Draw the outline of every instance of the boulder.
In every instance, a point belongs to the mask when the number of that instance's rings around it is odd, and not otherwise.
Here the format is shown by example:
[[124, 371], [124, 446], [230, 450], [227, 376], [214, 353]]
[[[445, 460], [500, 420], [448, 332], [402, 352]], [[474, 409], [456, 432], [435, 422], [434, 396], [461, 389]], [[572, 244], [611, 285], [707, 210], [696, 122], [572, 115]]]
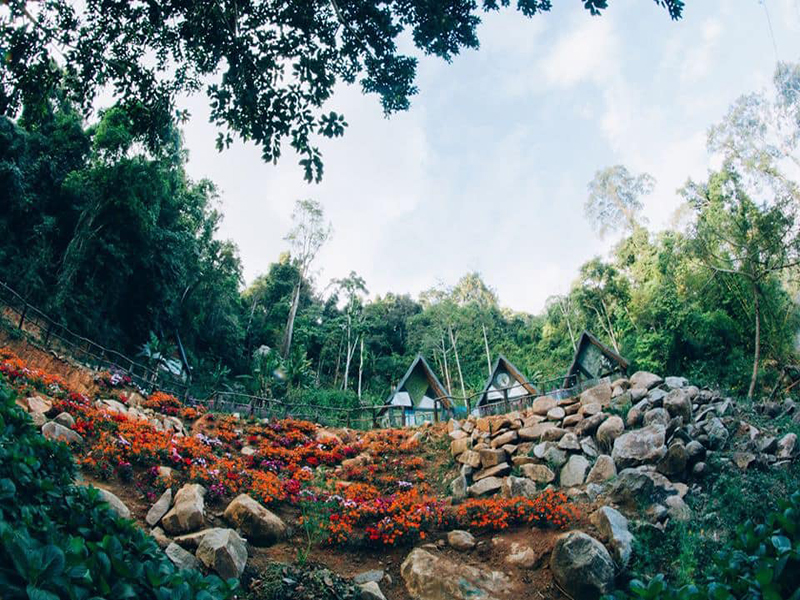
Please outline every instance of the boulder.
[[590, 466], [588, 460], [580, 454], [576, 454], [571, 456], [560, 472], [560, 483], [561, 487], [575, 487], [583, 484], [585, 480], [586, 474]]
[[490, 467], [506, 462], [506, 452], [501, 449], [481, 449], [479, 452], [482, 468], [486, 468]]
[[603, 545], [599, 541], [580, 531], [573, 531], [560, 536], [553, 549], [550, 560], [550, 569], [556, 581], [574, 600], [594, 600], [612, 591], [615, 572], [613, 560]]
[[611, 479], [617, 475], [616, 465], [610, 455], [602, 455], [597, 458], [586, 479], [586, 483], [603, 483]]
[[472, 448], [472, 442], [471, 438], [467, 437], [463, 437], [458, 439], [453, 440], [450, 445], [451, 453], [452, 456], [455, 457]]
[[462, 474], [455, 478], [450, 484], [450, 491], [454, 503], [459, 503], [466, 499], [468, 483], [466, 477]]
[[574, 427], [578, 424], [584, 419], [583, 415], [577, 414], [572, 414], [565, 417], [562, 422], [562, 426], [565, 428], [569, 428]]
[[678, 495], [671, 495], [666, 497], [664, 503], [666, 506], [668, 516], [676, 521], [685, 522], [690, 520], [692, 515], [691, 509], [686, 504], [684, 500]]
[[675, 388], [663, 399], [663, 407], [667, 410], [671, 417], [682, 417], [685, 424], [691, 422], [692, 416], [692, 404], [687, 393], [682, 388]]
[[459, 551], [465, 551], [473, 549], [476, 545], [476, 541], [473, 535], [467, 531], [461, 530], [455, 530], [448, 532], [447, 537], [448, 545]]
[[546, 396], [536, 397], [531, 406], [531, 410], [534, 415], [545, 416], [553, 408], [557, 406], [557, 401], [554, 399]]
[[564, 429], [559, 427], [554, 427], [546, 430], [542, 435], [542, 440], [547, 441], [558, 441], [568, 432]]
[[79, 445], [83, 443], [83, 437], [76, 432], [54, 421], [51, 421], [44, 424], [41, 429], [43, 436], [51, 440], [58, 441], [62, 441], [68, 444], [77, 444]]
[[580, 444], [581, 450], [585, 455], [591, 458], [597, 457], [600, 453], [597, 447], [595, 440], [591, 437], [587, 437], [580, 440]]
[[239, 578], [244, 570], [248, 556], [245, 540], [235, 531], [231, 529], [217, 529], [204, 536], [197, 549], [196, 556], [206, 567], [213, 570], [224, 579]]
[[473, 475], [473, 480], [477, 482], [485, 478], [494, 477], [501, 477], [507, 474], [511, 471], [511, 466], [507, 463], [503, 463], [484, 469]]
[[633, 509], [648, 505], [654, 502], [660, 502], [666, 495], [663, 491], [657, 490], [654, 480], [648, 473], [637, 469], [630, 468], [622, 470], [612, 482], [607, 496], [617, 504]]
[[530, 569], [535, 567], [539, 561], [540, 557], [537, 556], [535, 552], [530, 546], [518, 543], [519, 542], [512, 542], [509, 554], [505, 557], [505, 562], [512, 566], [525, 569]]
[[171, 488], [167, 488], [157, 501], [151, 507], [146, 515], [145, 520], [151, 527], [155, 526], [168, 511], [172, 503], [172, 498], [173, 496]]
[[745, 471], [753, 464], [756, 462], [756, 457], [753, 453], [745, 452], [734, 452], [732, 455], [732, 459], [734, 463], [740, 470]]
[[729, 434], [721, 420], [717, 417], [711, 417], [704, 426], [704, 430], [708, 436], [709, 443], [709, 447], [714, 450], [722, 449], [728, 441]]
[[614, 440], [622, 434], [625, 428], [622, 418], [616, 415], [612, 415], [603, 422], [598, 428], [596, 434], [597, 441], [601, 448], [608, 449], [612, 447]]
[[578, 414], [583, 417], [589, 417], [601, 413], [603, 410], [603, 406], [599, 403], [594, 402], [580, 405], [580, 409]]
[[512, 430], [504, 433], [492, 439], [491, 444], [491, 448], [498, 448], [510, 443], [517, 441], [518, 437], [517, 431]]
[[564, 435], [558, 442], [557, 447], [563, 450], [570, 451], [580, 451], [581, 449], [579, 441], [577, 437], [574, 433], [569, 432]]
[[154, 527], [150, 532], [150, 534], [156, 542], [160, 548], [165, 549], [172, 543], [172, 540], [166, 536], [165, 532], [159, 527]]
[[526, 464], [521, 467], [523, 474], [529, 479], [535, 482], [543, 484], [551, 483], [555, 478], [555, 474], [551, 469], [544, 465], [536, 464]]
[[36, 413], [45, 414], [51, 410], [52, 410], [52, 402], [50, 399], [39, 396], [31, 396], [23, 400], [21, 404], [24, 410], [30, 413]]
[[400, 572], [409, 595], [416, 600], [487, 600], [506, 595], [513, 590], [511, 578], [501, 572], [478, 568], [454, 561], [444, 556], [436, 555], [423, 548], [415, 548], [406, 558], [401, 565]]
[[556, 428], [555, 424], [551, 422], [541, 422], [529, 427], [523, 427], [517, 431], [519, 439], [523, 441], [538, 441], [547, 430]]
[[528, 498], [532, 498], [537, 495], [537, 488], [535, 483], [526, 477], [507, 476], [503, 481], [503, 485], [501, 489], [501, 495], [506, 498], [524, 497]]
[[202, 528], [205, 524], [204, 509], [204, 498], [206, 491], [204, 487], [198, 484], [186, 484], [176, 493], [173, 506], [162, 519], [162, 526], [165, 531], [171, 534], [186, 533]]
[[618, 510], [605, 505], [593, 513], [591, 517], [591, 522], [597, 529], [601, 537], [611, 548], [618, 565], [623, 568], [628, 565], [632, 552], [634, 539], [628, 528], [628, 521]]
[[560, 469], [567, 461], [567, 454], [565, 451], [551, 445], [545, 452], [543, 458], [548, 465], [555, 469]]
[[377, 583], [384, 579], [386, 574], [383, 570], [379, 569], [374, 569], [362, 572], [361, 572], [353, 576], [353, 582], [359, 585], [371, 582]]
[[110, 508], [120, 517], [124, 519], [131, 519], [131, 513], [129, 509], [116, 495], [109, 491], [101, 488], [97, 488], [101, 499], [105, 502], [109, 504]]
[[68, 428], [73, 429], [75, 425], [75, 419], [69, 413], [65, 412], [60, 412], [53, 420], [58, 424]]
[[794, 433], [786, 433], [777, 443], [777, 448], [776, 455], [778, 459], [789, 459], [793, 457], [797, 446], [797, 435]]
[[574, 433], [580, 437], [594, 434], [600, 425], [609, 415], [603, 412], [585, 418], [576, 425]]
[[382, 592], [378, 583], [374, 581], [369, 581], [369, 582], [358, 584], [361, 591], [361, 600], [386, 600], [386, 598]]
[[665, 427], [669, 424], [671, 419], [668, 411], [662, 407], [650, 408], [645, 412], [643, 421], [645, 426], [657, 424], [663, 425]]
[[612, 396], [612, 388], [610, 384], [606, 382], [607, 383], [601, 383], [582, 392], [580, 396], [580, 403], [585, 406], [589, 404], [598, 404], [602, 407], [609, 406]]
[[457, 459], [459, 463], [475, 468], [480, 467], [481, 463], [481, 459], [479, 453], [473, 450], [466, 450], [459, 455]]
[[665, 456], [657, 463], [657, 470], [668, 477], [680, 476], [685, 472], [688, 461], [688, 454], [684, 445], [681, 441], [677, 440], [671, 443]]
[[556, 406], [552, 408], [548, 411], [546, 416], [548, 420], [553, 421], [560, 421], [565, 418], [566, 414], [564, 408]]
[[669, 376], [664, 379], [664, 384], [671, 390], [686, 388], [689, 384], [688, 380], [685, 377]]
[[623, 434], [616, 439], [613, 446], [612, 457], [619, 468], [624, 468], [649, 463], [654, 463], [661, 459], [666, 453], [665, 440], [666, 428], [662, 425], [658, 424], [631, 431]]
[[224, 518], [233, 525], [254, 545], [270, 545], [284, 538], [288, 530], [282, 519], [270, 511], [247, 494], [240, 494], [229, 504], [224, 513]]
[[499, 491], [502, 487], [503, 483], [502, 479], [495, 477], [487, 477], [478, 481], [467, 489], [467, 492], [470, 497], [477, 497], [486, 496]]
[[204, 537], [209, 534], [223, 528], [208, 528], [199, 531], [175, 537], [174, 541], [181, 546], [192, 550], [196, 550]]
[[195, 556], [174, 542], [170, 542], [164, 550], [165, 554], [176, 567], [180, 569], [196, 569], [200, 568], [200, 563]]
[[660, 376], [644, 371], [639, 371], [630, 376], [630, 383], [632, 388], [644, 388], [649, 390], [665, 382]]
[[631, 397], [631, 403], [637, 403], [646, 397], [648, 390], [643, 387], [631, 387], [628, 391]]

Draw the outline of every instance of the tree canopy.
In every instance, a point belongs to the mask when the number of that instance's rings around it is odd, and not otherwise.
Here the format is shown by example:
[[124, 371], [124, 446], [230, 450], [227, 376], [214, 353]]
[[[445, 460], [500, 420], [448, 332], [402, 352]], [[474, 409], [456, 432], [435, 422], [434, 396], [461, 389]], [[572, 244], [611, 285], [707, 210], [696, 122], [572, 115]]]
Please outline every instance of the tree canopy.
[[[128, 113], [148, 135], [147, 142], [154, 147], [164, 135], [177, 109], [177, 96], [205, 91], [211, 110], [211, 119], [219, 129], [218, 148], [230, 145], [235, 135], [258, 144], [266, 161], [278, 161], [286, 142], [300, 155], [306, 179], [320, 181], [324, 165], [315, 138], [341, 136], [347, 124], [342, 115], [323, 109], [338, 82], [359, 83], [365, 93], [377, 94], [386, 115], [407, 109], [417, 89], [415, 83], [417, 59], [399, 50], [399, 39], [407, 34], [421, 53], [449, 61], [463, 50], [479, 47], [477, 32], [481, 14], [510, 8], [511, 0], [475, 0], [363, 2], [359, 0], [300, 0], [289, 2], [265, 0], [227, 0], [223, 2], [142, 2], [89, 0], [85, 2], [6, 0], [0, 15], [0, 46], [5, 58], [0, 64], [0, 115], [16, 116], [23, 106], [39, 103], [54, 89], [63, 89], [86, 115], [101, 94], [110, 90], [116, 101], [136, 109]], [[515, 9], [527, 18], [551, 10], [552, 0], [517, 0]], [[680, 0], [654, 0], [675, 20], [683, 15], [684, 2]], [[596, 16], [608, 7], [608, 0], [581, 0], [586, 9]]]

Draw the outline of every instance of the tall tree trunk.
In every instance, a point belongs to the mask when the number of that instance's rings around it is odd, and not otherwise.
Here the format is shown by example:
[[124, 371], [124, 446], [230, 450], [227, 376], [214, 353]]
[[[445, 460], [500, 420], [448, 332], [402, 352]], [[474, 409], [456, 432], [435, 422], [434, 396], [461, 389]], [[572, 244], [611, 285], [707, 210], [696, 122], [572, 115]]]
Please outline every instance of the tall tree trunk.
[[362, 378], [364, 359], [364, 339], [362, 334], [360, 345], [360, 360], [359, 364], [358, 385], [358, 399], [360, 404], [362, 393]]
[[488, 372], [488, 376], [491, 376], [492, 372], [492, 368], [491, 357], [490, 355], [488, 341], [485, 324], [482, 324], [483, 335], [485, 351], [486, 355]]
[[293, 329], [299, 303], [302, 280], [302, 275], [296, 286], [294, 293], [285, 331], [281, 354], [284, 358], [288, 357], [291, 347], [293, 333]]
[[466, 404], [466, 396], [465, 389], [459, 355], [457, 348], [457, 336], [455, 336], [453, 332], [452, 327], [449, 327], [449, 333], [450, 337], [451, 345], [454, 351], [459, 378], [461, 391], [462, 395], [462, 399]]
[[337, 356], [333, 386], [334, 388], [337, 387], [339, 377], [341, 361], [342, 348], [344, 343], [344, 333], [342, 336], [337, 354]]
[[447, 362], [445, 342], [444, 335], [442, 331], [441, 342], [444, 367], [445, 382], [447, 389], [448, 395], [452, 395], [452, 389], [450, 375]]
[[752, 399], [754, 393], [757, 380], [760, 355], [760, 316], [759, 293], [757, 285], [753, 283], [754, 306], [755, 318], [754, 352], [753, 369], [751, 380], [748, 392], [748, 399]]
[[567, 323], [568, 328], [568, 332], [570, 337], [573, 349], [573, 352], [577, 351], [576, 341], [568, 311], [565, 305], [565, 301], [559, 301], [558, 304], [561, 311]]
[[345, 367], [343, 380], [343, 384], [342, 391], [347, 390], [349, 377], [349, 370], [350, 362], [352, 357], [351, 352], [351, 346], [350, 342], [351, 338], [351, 329], [350, 324], [348, 321], [346, 341]]

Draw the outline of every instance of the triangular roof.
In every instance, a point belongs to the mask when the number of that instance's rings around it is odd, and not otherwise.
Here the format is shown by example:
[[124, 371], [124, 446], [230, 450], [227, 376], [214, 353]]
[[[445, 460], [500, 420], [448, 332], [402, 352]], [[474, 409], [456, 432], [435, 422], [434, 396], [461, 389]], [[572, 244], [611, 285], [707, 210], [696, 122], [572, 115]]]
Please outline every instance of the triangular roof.
[[392, 400], [398, 392], [402, 390], [408, 380], [417, 368], [421, 368], [428, 381], [429, 384], [436, 394], [436, 399], [440, 400], [442, 404], [445, 408], [450, 408], [450, 404], [449, 395], [422, 354], [419, 353], [400, 381], [387, 398], [386, 404], [391, 404]]
[[583, 372], [586, 376], [594, 377], [596, 374], [587, 373], [582, 370], [578, 360], [586, 345], [591, 344], [598, 348], [606, 357], [620, 365], [623, 370], [627, 370], [629, 364], [628, 360], [623, 357], [602, 342], [585, 329], [582, 333], [577, 345], [573, 360], [567, 373], [564, 386], [568, 386], [569, 378], [579, 372]]
[[478, 399], [476, 406], [484, 404], [488, 393], [493, 383], [496, 374], [501, 367], [507, 372], [534, 397], [540, 394], [536, 389], [527, 379], [504, 355], [500, 354], [496, 360], [482, 392]]

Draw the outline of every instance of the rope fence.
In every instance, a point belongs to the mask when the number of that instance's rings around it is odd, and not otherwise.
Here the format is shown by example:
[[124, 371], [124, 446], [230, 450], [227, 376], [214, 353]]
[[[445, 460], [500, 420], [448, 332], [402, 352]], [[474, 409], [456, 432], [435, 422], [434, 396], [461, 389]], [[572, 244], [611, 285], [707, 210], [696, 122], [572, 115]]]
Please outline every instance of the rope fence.
[[[573, 396], [603, 381], [611, 381], [610, 377], [582, 380], [575, 375], [533, 381], [517, 382], [505, 388], [492, 388], [492, 398], [482, 403], [483, 391], [464, 396], [451, 395], [434, 398], [434, 409], [416, 409], [409, 415], [404, 406], [384, 405], [341, 407], [288, 402], [235, 391], [215, 390], [208, 393], [204, 399], [190, 398], [188, 383], [170, 371], [134, 360], [117, 351], [109, 349], [70, 330], [27, 302], [23, 297], [4, 283], [0, 281], [0, 313], [10, 326], [27, 336], [28, 340], [45, 350], [67, 355], [80, 364], [93, 370], [116, 372], [129, 376], [132, 382], [145, 393], [160, 390], [173, 394], [189, 405], [202, 405], [215, 412], [232, 413], [264, 419], [291, 418], [309, 420], [329, 427], [346, 427], [363, 430], [381, 427], [401, 427], [474, 414], [481, 417], [525, 410], [531, 406], [536, 397], [546, 395], [559, 399]], [[531, 394], [525, 387], [530, 386], [537, 394]], [[524, 394], [519, 394], [520, 389], [526, 390]]]

